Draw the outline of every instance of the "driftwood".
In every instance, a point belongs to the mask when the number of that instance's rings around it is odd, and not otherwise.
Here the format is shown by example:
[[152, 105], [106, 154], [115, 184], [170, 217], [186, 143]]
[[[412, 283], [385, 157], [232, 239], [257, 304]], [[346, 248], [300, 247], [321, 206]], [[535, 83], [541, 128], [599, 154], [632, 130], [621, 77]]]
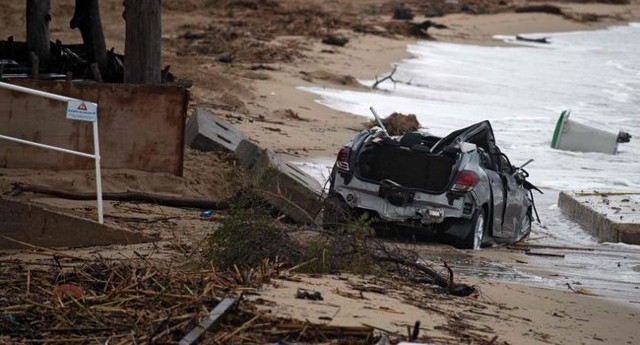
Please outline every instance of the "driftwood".
[[383, 262], [389, 262], [402, 265], [416, 270], [422, 273], [427, 275], [431, 279], [434, 284], [444, 288], [448, 288], [449, 282], [447, 279], [431, 268], [427, 266], [411, 260], [389, 253], [382, 254], [372, 254], [372, 257], [376, 260]]
[[446, 262], [442, 262], [449, 275], [445, 277], [426, 264], [421, 263], [412, 258], [392, 252], [387, 249], [386, 245], [378, 243], [378, 250], [371, 248], [371, 257], [375, 260], [381, 262], [389, 262], [412, 269], [426, 275], [427, 279], [420, 279], [424, 282], [428, 282], [436, 285], [444, 289], [450, 294], [455, 296], [462, 297], [477, 295], [478, 291], [476, 287], [454, 282], [454, 275], [453, 271]]
[[[214, 201], [203, 199], [183, 198], [170, 196], [129, 191], [125, 192], [115, 193], [111, 192], [103, 193], [103, 200], [152, 203], [164, 206], [209, 209], [213, 209], [220, 210], [229, 208], [233, 198], [228, 199], [221, 201]], [[14, 183], [11, 194], [16, 195], [22, 192], [29, 192], [50, 195], [61, 198], [75, 200], [96, 200], [96, 193], [91, 192], [87, 193], [79, 192], [73, 192], [58, 190], [43, 186], [28, 184]]]
[[540, 43], [544, 44], [548, 44], [550, 43], [548, 39], [548, 37], [536, 38], [530, 38], [519, 35], [516, 35], [516, 40], [528, 42]]
[[398, 82], [397, 81], [393, 79], [393, 75], [394, 75], [397, 69], [397, 65], [394, 65], [394, 67], [390, 74], [387, 76], [379, 80], [378, 79], [376, 76], [376, 82], [372, 85], [372, 89], [376, 89], [379, 84], [387, 80], [391, 80], [394, 84]]
[[461, 297], [471, 296], [469, 295], [477, 294], [477, 290], [474, 286], [470, 286], [466, 284], [456, 283], [454, 281], [454, 274], [452, 269], [448, 265], [445, 260], [443, 263], [449, 274], [447, 285], [447, 289], [450, 294]]

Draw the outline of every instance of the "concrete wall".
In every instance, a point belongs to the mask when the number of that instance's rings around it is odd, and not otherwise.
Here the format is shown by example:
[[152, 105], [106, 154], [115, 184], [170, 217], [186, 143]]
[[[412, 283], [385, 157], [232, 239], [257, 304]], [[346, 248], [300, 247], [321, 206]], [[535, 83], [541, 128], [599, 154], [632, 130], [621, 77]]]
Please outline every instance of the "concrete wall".
[[[157, 239], [141, 233], [103, 224], [39, 206], [15, 200], [0, 199], [0, 235], [16, 240], [39, 246], [50, 247], [81, 247], [117, 244], [130, 244], [151, 242]], [[14, 242], [0, 238], [0, 249], [18, 249], [24, 247]]]
[[[560, 192], [558, 201], [558, 205], [571, 219], [579, 224], [589, 233], [603, 242], [621, 242], [631, 244], [640, 244], [640, 223], [637, 218], [639, 207], [631, 198], [632, 194], [614, 193], [614, 195], [604, 197], [605, 194], [583, 195], [579, 193], [570, 193]], [[601, 199], [608, 199], [603, 203]], [[621, 200], [627, 200], [622, 203]]]
[[[164, 172], [182, 176], [184, 126], [188, 101], [188, 91], [178, 87], [155, 85], [102, 84], [23, 80], [12, 82], [19, 85], [98, 103], [98, 111], [102, 168], [113, 169], [122, 168], [153, 172]], [[0, 134], [89, 153], [93, 153], [92, 123], [66, 120], [66, 103], [6, 90], [0, 88]], [[93, 169], [93, 161], [90, 159], [0, 140], [0, 167], [7, 168], [51, 169], [56, 170]]]

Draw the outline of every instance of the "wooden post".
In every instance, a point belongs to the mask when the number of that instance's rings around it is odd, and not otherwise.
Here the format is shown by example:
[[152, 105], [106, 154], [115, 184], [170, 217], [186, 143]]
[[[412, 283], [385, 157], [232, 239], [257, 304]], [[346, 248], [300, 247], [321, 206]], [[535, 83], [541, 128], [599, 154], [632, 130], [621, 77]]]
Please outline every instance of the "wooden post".
[[87, 63], [97, 63], [102, 72], [106, 72], [107, 62], [107, 54], [104, 36], [102, 29], [98, 0], [76, 0], [74, 14], [69, 26], [73, 29], [77, 28], [80, 30], [88, 59]]
[[46, 68], [50, 57], [49, 26], [49, 23], [51, 19], [49, 12], [50, 8], [50, 0], [27, 0], [26, 12], [27, 26], [27, 45], [30, 59], [32, 51], [38, 59], [39, 65]]
[[156, 84], [161, 83], [161, 0], [124, 0], [125, 10], [124, 16], [126, 24], [125, 52], [124, 65], [124, 83], [147, 84]]

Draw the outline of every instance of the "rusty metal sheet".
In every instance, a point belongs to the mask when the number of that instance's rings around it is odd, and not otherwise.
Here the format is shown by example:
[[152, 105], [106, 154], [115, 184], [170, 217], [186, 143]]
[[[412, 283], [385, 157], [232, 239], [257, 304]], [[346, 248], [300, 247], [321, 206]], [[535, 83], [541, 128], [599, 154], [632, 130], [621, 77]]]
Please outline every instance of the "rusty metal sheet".
[[[181, 176], [184, 148], [184, 131], [188, 93], [185, 89], [172, 86], [152, 85], [106, 84], [22, 80], [14, 83], [23, 86], [98, 103], [98, 111], [102, 165], [106, 169], [129, 169], [152, 172], [164, 172]], [[74, 121], [65, 119], [66, 103], [46, 99], [17, 92], [0, 89], [0, 134], [89, 153], [93, 153], [93, 141], [91, 123]], [[7, 168], [47, 169], [58, 170], [93, 169], [93, 161], [85, 158], [0, 140], [0, 167]]]

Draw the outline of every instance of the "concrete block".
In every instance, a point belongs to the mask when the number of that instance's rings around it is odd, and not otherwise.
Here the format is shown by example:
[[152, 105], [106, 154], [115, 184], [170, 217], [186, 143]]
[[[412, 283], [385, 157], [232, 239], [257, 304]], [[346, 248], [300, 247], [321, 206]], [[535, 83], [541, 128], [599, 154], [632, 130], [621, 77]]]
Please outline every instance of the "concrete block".
[[254, 182], [261, 196], [268, 202], [296, 222], [306, 224], [312, 224], [321, 207], [320, 196], [323, 188], [318, 181], [288, 161], [279, 157], [272, 151], [263, 149], [248, 140], [244, 140], [238, 146], [236, 152], [240, 165], [254, 177]]
[[[150, 236], [120, 228], [106, 225], [72, 215], [67, 214], [37, 205], [14, 200], [0, 199], [0, 234], [18, 240], [39, 246], [48, 247], [81, 247], [116, 244], [129, 244], [151, 242], [157, 240]], [[0, 238], [0, 249], [18, 249], [23, 247], [19, 244]]]
[[640, 244], [640, 193], [569, 193], [561, 192], [558, 201], [558, 206], [573, 220], [579, 224], [588, 232], [603, 242], [621, 242], [631, 244]]
[[264, 149], [249, 141], [242, 132], [204, 109], [198, 108], [188, 121], [185, 135], [186, 143], [191, 147], [202, 151], [227, 150], [235, 153], [241, 167], [248, 171], [259, 195], [276, 208], [296, 222], [307, 224], [312, 223], [320, 208], [320, 196], [322, 188], [319, 182], [291, 163], [277, 156], [274, 152]]
[[242, 132], [206, 110], [201, 108], [196, 108], [195, 112], [188, 120], [185, 131], [185, 143], [194, 149], [206, 152], [224, 149], [231, 151], [235, 151], [240, 142], [247, 139]]

